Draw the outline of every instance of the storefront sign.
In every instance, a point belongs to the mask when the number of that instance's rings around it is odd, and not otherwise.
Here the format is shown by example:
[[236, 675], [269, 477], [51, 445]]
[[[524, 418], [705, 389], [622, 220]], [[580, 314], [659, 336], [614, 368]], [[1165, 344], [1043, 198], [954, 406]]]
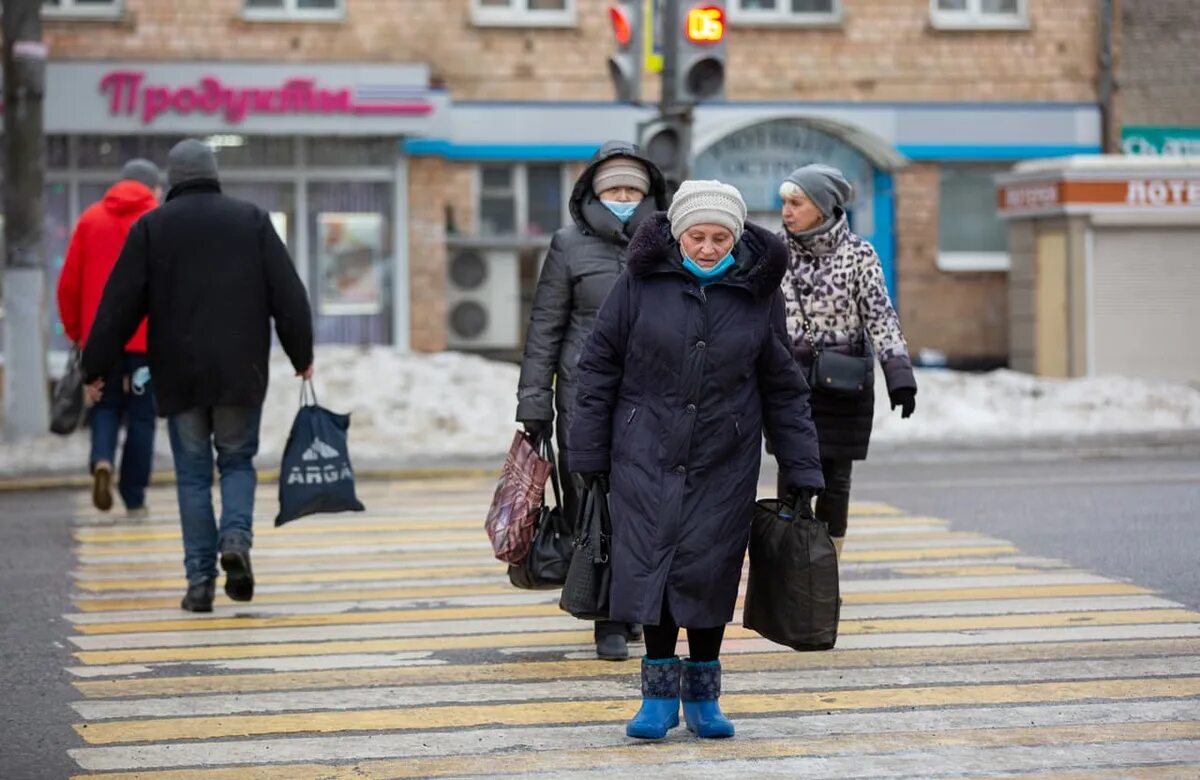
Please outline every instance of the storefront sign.
[[267, 114], [424, 115], [433, 111], [433, 105], [413, 90], [406, 99], [403, 91], [366, 87], [321, 88], [315, 79], [293, 78], [276, 87], [244, 87], [227, 84], [214, 77], [202, 77], [196, 85], [171, 86], [151, 83], [144, 70], [116, 70], [104, 75], [99, 82], [100, 92], [108, 97], [108, 114], [136, 116], [144, 125], [151, 125], [162, 115], [170, 112], [184, 116], [195, 114], [220, 115], [231, 125], [241, 124], [249, 114]]
[[1200, 156], [1200, 127], [1127, 126], [1122, 128], [1121, 135], [1123, 152], [1129, 155], [1156, 156]]
[[1073, 207], [1097, 207], [1145, 209], [1181, 209], [1200, 208], [1200, 171], [1193, 175], [1173, 177], [1151, 178], [1135, 177], [1123, 180], [1075, 180], [1010, 182], [1001, 186], [998, 196], [998, 206], [1001, 213], [1009, 215], [1053, 212], [1069, 210]]
[[46, 128], [49, 133], [109, 134], [166, 133], [194, 135], [232, 132], [241, 134], [442, 135], [448, 118], [448, 97], [428, 87], [428, 70], [426, 65], [343, 65], [187, 63], [109, 63], [51, 62], [47, 68]]

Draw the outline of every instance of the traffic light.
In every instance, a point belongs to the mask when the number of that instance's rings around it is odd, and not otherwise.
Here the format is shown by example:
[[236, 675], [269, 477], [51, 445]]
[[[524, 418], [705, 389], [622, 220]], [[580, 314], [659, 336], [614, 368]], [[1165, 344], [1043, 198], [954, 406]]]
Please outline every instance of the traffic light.
[[679, 104], [690, 105], [704, 101], [724, 98], [726, 53], [725, 48], [726, 21], [725, 2], [709, 0], [701, 2], [682, 2], [680, 23], [670, 34], [676, 36], [678, 57], [674, 73], [674, 94]]
[[644, 58], [642, 35], [643, 24], [642, 11], [642, 0], [620, 0], [609, 7], [608, 11], [617, 46], [616, 52], [608, 58], [608, 66], [618, 102], [640, 102], [641, 88], [642, 64]]
[[691, 143], [689, 118], [684, 112], [659, 116], [638, 124], [638, 143], [644, 156], [658, 167], [667, 183], [668, 197], [672, 196], [679, 185], [688, 175], [688, 155]]

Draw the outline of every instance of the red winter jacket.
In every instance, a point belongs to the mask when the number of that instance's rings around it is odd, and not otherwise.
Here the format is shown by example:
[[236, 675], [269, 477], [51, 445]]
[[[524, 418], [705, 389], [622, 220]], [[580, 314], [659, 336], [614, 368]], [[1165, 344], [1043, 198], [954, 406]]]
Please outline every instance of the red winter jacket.
[[[57, 291], [60, 316], [66, 335], [73, 342], [84, 344], [92, 326], [105, 286], [132, 226], [144, 214], [159, 205], [155, 195], [146, 185], [125, 179], [111, 187], [102, 200], [86, 209], [78, 221], [69, 244]], [[146, 322], [144, 318], [126, 347], [127, 351], [141, 353], [147, 352]]]

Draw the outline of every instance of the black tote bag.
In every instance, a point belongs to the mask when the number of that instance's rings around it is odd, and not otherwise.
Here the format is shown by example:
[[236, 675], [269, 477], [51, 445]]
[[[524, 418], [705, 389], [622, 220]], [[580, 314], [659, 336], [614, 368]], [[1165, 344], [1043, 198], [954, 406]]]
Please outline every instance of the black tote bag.
[[750, 569], [743, 613], [743, 625], [772, 641], [801, 651], [830, 649], [835, 646], [840, 613], [840, 592], [836, 551], [826, 526], [808, 512], [795, 512], [792, 507], [779, 500], [760, 500], [755, 507], [749, 546]]
[[607, 492], [599, 481], [586, 492], [577, 529], [573, 554], [560, 600], [560, 608], [577, 618], [587, 620], [607, 620], [609, 611], [609, 590], [611, 578], [609, 559], [610, 524]]
[[562, 587], [566, 579], [574, 549], [571, 526], [563, 516], [560, 484], [553, 447], [547, 435], [543, 442], [543, 454], [553, 465], [550, 475], [550, 479], [555, 498], [555, 506], [542, 505], [532, 546], [528, 555], [520, 564], [508, 566], [509, 583], [518, 588], [532, 590], [556, 589]]

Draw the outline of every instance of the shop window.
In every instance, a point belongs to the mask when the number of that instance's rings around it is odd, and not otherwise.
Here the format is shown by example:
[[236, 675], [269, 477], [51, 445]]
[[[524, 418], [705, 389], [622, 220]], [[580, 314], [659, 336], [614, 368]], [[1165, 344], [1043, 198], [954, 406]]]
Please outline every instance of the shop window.
[[244, 14], [246, 18], [267, 20], [294, 19], [302, 20], [325, 19], [342, 19], [344, 15], [344, 0], [244, 0]]
[[122, 13], [123, 0], [43, 0], [43, 8], [46, 14], [50, 16], [107, 17], [116, 17]]
[[576, 22], [576, 5], [579, 0], [472, 0], [471, 10], [473, 23], [482, 26], [573, 26]]
[[307, 146], [307, 162], [312, 165], [321, 166], [391, 166], [395, 164], [398, 153], [399, 143], [397, 139], [384, 137], [372, 138], [353, 138], [319, 137], [306, 140]]
[[937, 264], [941, 270], [973, 272], [988, 271], [1007, 271], [1009, 267], [1006, 224], [996, 215], [996, 187], [994, 176], [1009, 169], [1004, 166], [979, 164], [975, 165], [961, 165], [943, 164], [940, 169], [939, 198], [939, 240]]
[[931, 18], [935, 27], [952, 29], [959, 28], [965, 29], [996, 28], [1022, 29], [1027, 27], [1026, 0], [931, 0]]
[[566, 174], [563, 166], [556, 164], [526, 164], [522, 165], [482, 165], [479, 170], [479, 234], [486, 236], [548, 236], [564, 225], [566, 210]]
[[[247, 136], [232, 134], [209, 135], [204, 139], [215, 151], [219, 169], [257, 167], [283, 167], [295, 165], [296, 159], [294, 139], [289, 137]], [[165, 155], [160, 164], [166, 165]]]
[[841, 0], [732, 0], [729, 6], [731, 20], [736, 23], [795, 24], [824, 24], [839, 23], [841, 19]]

